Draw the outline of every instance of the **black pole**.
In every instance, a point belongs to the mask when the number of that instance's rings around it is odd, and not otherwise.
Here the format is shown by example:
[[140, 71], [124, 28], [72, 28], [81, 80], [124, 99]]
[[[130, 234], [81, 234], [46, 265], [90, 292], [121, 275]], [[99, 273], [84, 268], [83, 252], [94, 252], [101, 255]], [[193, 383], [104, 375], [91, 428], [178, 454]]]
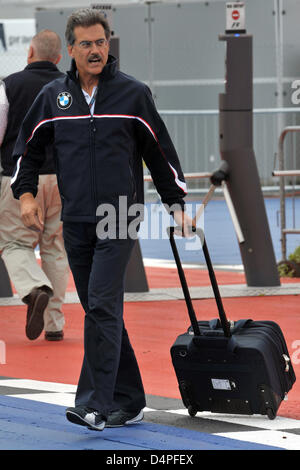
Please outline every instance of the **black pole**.
[[136, 240], [136, 241], [130, 258], [128, 264], [125, 277], [125, 293], [144, 292], [148, 292], [149, 290], [146, 274], [143, 262], [142, 254], [140, 246], [139, 239]]
[[252, 56], [252, 36], [244, 34], [226, 34], [218, 38], [227, 43], [226, 60], [226, 78], [225, 93], [219, 95], [219, 141], [221, 158], [229, 163], [230, 173], [227, 183], [228, 188], [245, 240], [239, 246], [248, 286], [278, 286], [280, 283], [270, 231], [253, 148], [253, 89]]
[[[127, 293], [142, 292], [148, 292], [149, 288], [148, 284], [141, 251], [139, 239], [137, 239], [134, 246], [127, 268], [125, 276], [125, 287], [124, 291]], [[120, 57], [120, 39], [116, 36], [112, 36], [110, 40], [110, 53], [115, 57], [119, 59]]]
[[12, 289], [7, 270], [1, 256], [0, 257], [0, 298], [7, 297], [12, 297], [13, 295]]

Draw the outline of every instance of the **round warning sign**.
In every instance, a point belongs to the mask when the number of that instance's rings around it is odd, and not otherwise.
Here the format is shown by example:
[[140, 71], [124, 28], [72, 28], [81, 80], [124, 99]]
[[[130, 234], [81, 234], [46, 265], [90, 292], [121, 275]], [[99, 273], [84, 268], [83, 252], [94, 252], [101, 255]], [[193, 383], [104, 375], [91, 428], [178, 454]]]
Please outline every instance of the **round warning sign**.
[[239, 20], [240, 16], [240, 14], [238, 10], [233, 10], [232, 13], [232, 19], [235, 21]]

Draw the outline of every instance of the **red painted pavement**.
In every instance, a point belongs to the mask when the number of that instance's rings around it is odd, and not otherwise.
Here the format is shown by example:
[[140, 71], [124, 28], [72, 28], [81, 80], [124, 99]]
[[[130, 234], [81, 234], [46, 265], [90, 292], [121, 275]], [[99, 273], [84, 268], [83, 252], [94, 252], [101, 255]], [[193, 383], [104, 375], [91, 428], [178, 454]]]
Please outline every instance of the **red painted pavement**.
[[[25, 336], [26, 306], [8, 307], [0, 307], [0, 340], [4, 341], [6, 346], [6, 364], [0, 364], [0, 375], [4, 376], [73, 384], [77, 384], [83, 353], [83, 310], [79, 304], [65, 304], [63, 310], [66, 318], [65, 339], [61, 342], [46, 342], [42, 336], [34, 341], [29, 341]], [[176, 379], [171, 362], [169, 350], [177, 335], [182, 333], [189, 325], [184, 301], [174, 300], [175, 301], [126, 302], [124, 315], [127, 328], [140, 365], [146, 393], [173, 398], [180, 398]], [[300, 373], [300, 295], [285, 296], [234, 298], [222, 299], [229, 319], [251, 318], [255, 320], [275, 320], [281, 327], [285, 336], [297, 377]], [[179, 287], [177, 271], [172, 269], [146, 268], [149, 287]], [[300, 419], [300, 382], [297, 381], [289, 395], [289, 400], [281, 405], [278, 415]], [[199, 319], [210, 319], [218, 316], [213, 298], [193, 302]], [[199, 270], [186, 270], [189, 286], [209, 285], [207, 272]], [[243, 274], [228, 272], [215, 271], [219, 284], [239, 284], [245, 282]], [[74, 290], [72, 278], [70, 278], [69, 290]], [[299, 282], [299, 279], [290, 279], [282, 282]]]

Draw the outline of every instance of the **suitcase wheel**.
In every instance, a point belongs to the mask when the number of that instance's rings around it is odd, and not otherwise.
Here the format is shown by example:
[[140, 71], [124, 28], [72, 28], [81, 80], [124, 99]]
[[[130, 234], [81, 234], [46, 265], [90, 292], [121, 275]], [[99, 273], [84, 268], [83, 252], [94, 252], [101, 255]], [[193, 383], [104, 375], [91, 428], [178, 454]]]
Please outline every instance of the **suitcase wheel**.
[[275, 414], [272, 408], [267, 408], [266, 410], [268, 418], [271, 420], [274, 420], [276, 417], [276, 412]]
[[197, 413], [198, 410], [191, 405], [188, 408], [188, 412], [191, 417], [195, 417]]

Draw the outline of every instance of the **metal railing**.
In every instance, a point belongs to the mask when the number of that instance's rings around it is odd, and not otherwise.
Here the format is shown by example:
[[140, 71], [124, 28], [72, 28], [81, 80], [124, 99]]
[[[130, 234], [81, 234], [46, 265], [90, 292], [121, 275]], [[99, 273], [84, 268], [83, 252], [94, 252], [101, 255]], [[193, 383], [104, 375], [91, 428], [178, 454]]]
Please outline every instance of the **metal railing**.
[[[204, 172], [211, 173], [220, 162], [219, 141], [219, 110], [167, 110], [161, 109], [159, 112], [167, 127], [179, 156], [185, 174]], [[277, 150], [278, 135], [283, 127], [288, 126], [300, 125], [300, 108], [266, 108], [253, 110], [253, 143], [261, 184], [265, 191], [278, 189], [279, 182], [271, 176], [274, 168], [274, 161]], [[196, 192], [207, 189], [209, 183], [200, 181], [190, 181], [189, 193]], [[289, 151], [289, 158], [293, 161], [299, 159], [300, 153], [294, 147], [292, 156]], [[300, 149], [300, 139], [298, 144]]]
[[[284, 147], [285, 138], [288, 133], [300, 133], [300, 126], [289, 126], [284, 128], [279, 137], [278, 146], [278, 160], [279, 170], [274, 170], [272, 173], [273, 176], [278, 176], [280, 179], [280, 216], [281, 240], [281, 245], [282, 261], [286, 261], [287, 257], [286, 238], [286, 234], [300, 234], [300, 227], [286, 228], [286, 203], [285, 176], [300, 176], [300, 170], [285, 170], [285, 166]], [[295, 217], [292, 218], [295, 220]]]
[[[237, 238], [239, 243], [244, 243], [245, 239], [238, 220], [232, 200], [225, 181], [223, 181], [220, 187], [223, 193], [224, 197], [233, 225]], [[205, 208], [207, 204], [212, 197], [217, 187], [211, 184], [206, 196], [203, 200], [200, 209], [195, 217], [195, 223], [199, 219]], [[209, 179], [212, 175], [212, 173], [205, 172], [203, 173], [198, 173], [184, 174], [185, 180], [194, 179]], [[151, 175], [144, 175], [144, 182], [148, 182], [152, 181]]]
[[[264, 193], [271, 191], [279, 192], [280, 200], [280, 218], [282, 259], [286, 260], [286, 234], [300, 234], [300, 229], [295, 227], [291, 228], [286, 227], [286, 211], [285, 206], [286, 190], [300, 189], [300, 170], [285, 170], [285, 167], [300, 168], [300, 125], [296, 125], [300, 120], [300, 108], [290, 107], [292, 108], [266, 108], [253, 110], [253, 144], [262, 188]], [[159, 112], [167, 127], [180, 158], [185, 176], [189, 183], [189, 194], [194, 192], [199, 193], [206, 192], [208, 188], [208, 183], [202, 184], [202, 180], [209, 177], [220, 161], [219, 152], [219, 110], [160, 110]], [[284, 156], [283, 146], [285, 137], [290, 131], [298, 134], [298, 142], [292, 143]], [[299, 181], [292, 185], [285, 185], [285, 176], [296, 177]], [[279, 171], [274, 170], [277, 156], [279, 163]], [[146, 186], [146, 194], [156, 191]], [[150, 176], [146, 176], [144, 181], [151, 181]], [[293, 217], [295, 224], [295, 213]]]

